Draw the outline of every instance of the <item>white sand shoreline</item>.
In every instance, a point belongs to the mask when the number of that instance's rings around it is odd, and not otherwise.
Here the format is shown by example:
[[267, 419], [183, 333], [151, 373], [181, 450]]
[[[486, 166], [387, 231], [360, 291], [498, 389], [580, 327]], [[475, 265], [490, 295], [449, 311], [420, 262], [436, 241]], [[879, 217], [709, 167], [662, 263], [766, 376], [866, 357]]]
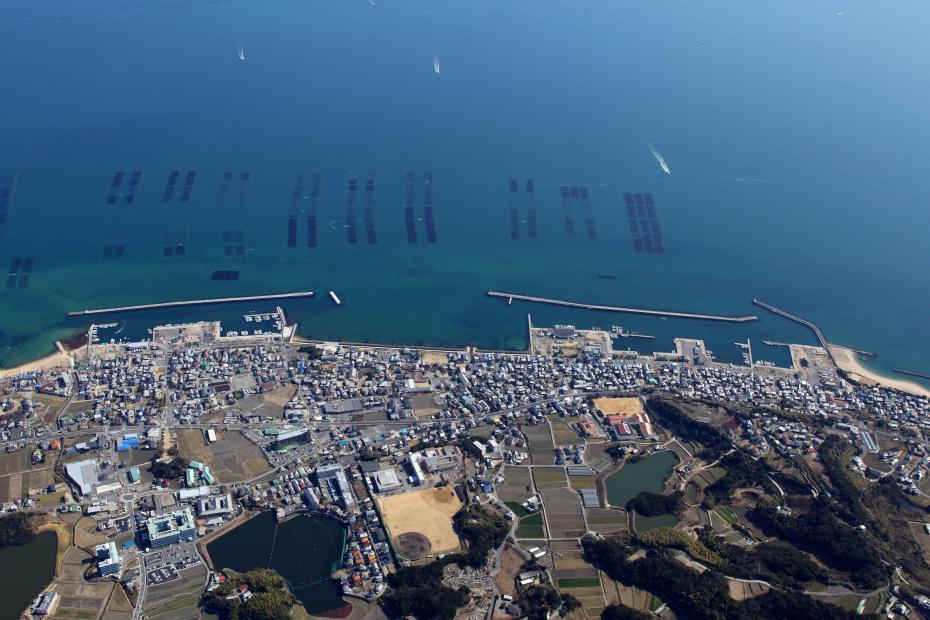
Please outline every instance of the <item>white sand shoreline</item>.
[[894, 389], [917, 396], [922, 396], [930, 398], [930, 389], [912, 381], [889, 377], [866, 368], [860, 361], [856, 352], [840, 345], [830, 344], [831, 353], [840, 369], [850, 374], [852, 379], [857, 379], [866, 384], [874, 384]]

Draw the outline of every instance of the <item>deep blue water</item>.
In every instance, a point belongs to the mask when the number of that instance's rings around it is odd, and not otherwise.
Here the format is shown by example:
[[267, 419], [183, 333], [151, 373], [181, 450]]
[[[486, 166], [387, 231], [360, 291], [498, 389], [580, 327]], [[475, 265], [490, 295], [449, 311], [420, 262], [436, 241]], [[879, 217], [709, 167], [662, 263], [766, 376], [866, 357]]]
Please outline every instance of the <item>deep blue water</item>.
[[[754, 337], [759, 357], [785, 363], [784, 352], [761, 345], [760, 338], [811, 342], [804, 329], [768, 315], [748, 327], [506, 305], [483, 296], [491, 288], [596, 302], [730, 314], [762, 313], [749, 304], [756, 296], [817, 322], [833, 341], [877, 352], [876, 368], [899, 367], [928, 372], [930, 229], [930, 77], [920, 60], [930, 55], [930, 5], [914, 0], [893, 3], [630, 0], [474, 2], [266, 0], [238, 1], [6, 2], [0, 22], [3, 91], [0, 97], [0, 172], [19, 174], [0, 257], [0, 363], [7, 365], [44, 353], [81, 323], [62, 318], [67, 310], [172, 299], [310, 289], [323, 293], [313, 300], [284, 304], [304, 336], [453, 345], [524, 346], [526, 312], [539, 324], [617, 325], [658, 336], [647, 348], [669, 350], [672, 336], [703, 337], [723, 359], [739, 360], [733, 341]], [[664, 255], [634, 254], [622, 196], [624, 191], [653, 193], [667, 249]], [[529, 240], [526, 193], [517, 198], [520, 240], [510, 240], [509, 178], [535, 178], [539, 239]], [[597, 241], [587, 239], [583, 205], [571, 203], [576, 240], [567, 239], [559, 193], [560, 185], [588, 186]], [[165, 320], [239, 316], [242, 307], [125, 316], [136, 331]], [[168, 175], [173, 169], [198, 171], [189, 202], [161, 202]], [[115, 171], [143, 171], [135, 201], [105, 203]], [[404, 204], [406, 170], [416, 172], [416, 246], [406, 242]], [[425, 243], [423, 171], [433, 170], [437, 243]], [[305, 247], [312, 173], [321, 173], [317, 248]], [[27, 288], [2, 289], [12, 258], [36, 257]], [[346, 242], [347, 179], [358, 174], [357, 246]], [[369, 175], [377, 181], [372, 207], [377, 245], [366, 242], [364, 190]], [[209, 274], [218, 269], [241, 271], [239, 282], [212, 282]], [[287, 217], [297, 215], [297, 248], [287, 248]], [[105, 246], [124, 245], [123, 258], [102, 258]], [[168, 244], [184, 243], [184, 257], [164, 257]], [[666, 157], [672, 174], [662, 172], [649, 145]], [[225, 232], [244, 250], [226, 257]], [[305, 190], [293, 200], [296, 173], [305, 174]], [[324, 295], [337, 289], [345, 304], [335, 309]], [[223, 172], [234, 172], [234, 182], [222, 189]], [[247, 191], [238, 182], [240, 172], [250, 172]]]

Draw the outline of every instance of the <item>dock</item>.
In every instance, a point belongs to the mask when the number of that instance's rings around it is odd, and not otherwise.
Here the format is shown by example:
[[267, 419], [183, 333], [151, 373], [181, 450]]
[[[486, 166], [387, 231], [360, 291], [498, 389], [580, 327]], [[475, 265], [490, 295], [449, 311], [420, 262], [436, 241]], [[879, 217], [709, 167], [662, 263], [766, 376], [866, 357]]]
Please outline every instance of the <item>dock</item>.
[[67, 312], [67, 317], [74, 317], [123, 312], [128, 312], [190, 306], [243, 302], [262, 301], [310, 297], [315, 294], [311, 291], [296, 292], [261, 295], [217, 298], [175, 301], [96, 309]]
[[509, 305], [514, 300], [531, 302], [593, 310], [656, 316], [725, 322], [732, 323], [743, 323], [757, 320], [757, 316], [753, 315], [736, 317], [650, 309], [600, 305], [532, 296], [514, 293], [491, 291], [486, 294], [491, 297], [507, 299]]
[[773, 313], [798, 323], [808, 328], [812, 331], [822, 347], [826, 352], [834, 366], [837, 366], [836, 360], [822, 331], [813, 323], [800, 317], [791, 314], [786, 311], [766, 303], [757, 298], [753, 298], [752, 303]]

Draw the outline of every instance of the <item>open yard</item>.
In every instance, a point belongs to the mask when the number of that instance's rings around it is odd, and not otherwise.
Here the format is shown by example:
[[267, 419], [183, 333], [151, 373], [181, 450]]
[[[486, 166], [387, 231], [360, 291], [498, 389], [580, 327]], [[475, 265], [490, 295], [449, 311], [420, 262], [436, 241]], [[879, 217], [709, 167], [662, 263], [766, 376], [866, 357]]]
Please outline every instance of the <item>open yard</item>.
[[218, 442], [207, 445], [202, 431], [198, 429], [181, 429], [177, 431], [178, 452], [183, 458], [198, 461], [208, 465], [219, 483], [226, 483], [249, 479], [267, 470], [269, 465], [260, 448], [248, 440], [239, 431], [233, 431], [218, 433]]
[[606, 415], [631, 415], [644, 411], [642, 400], [637, 397], [606, 397], [594, 399], [594, 406], [602, 413]]
[[617, 509], [595, 508], [597, 509], [586, 509], [587, 519], [590, 529], [605, 535], [626, 532], [628, 528], [626, 512], [621, 509]]
[[562, 445], [581, 444], [586, 441], [576, 432], [571, 428], [566, 419], [554, 417], [550, 417], [550, 422], [554, 439], [556, 445]]
[[[456, 550], [460, 545], [459, 540], [453, 529], [451, 517], [461, 509], [462, 505], [451, 486], [426, 489], [394, 495], [377, 497], [385, 525], [399, 553], [409, 552], [416, 558], [430, 553], [436, 554]], [[426, 550], [422, 549], [423, 539], [429, 544]], [[415, 536], [404, 536], [411, 533]]]

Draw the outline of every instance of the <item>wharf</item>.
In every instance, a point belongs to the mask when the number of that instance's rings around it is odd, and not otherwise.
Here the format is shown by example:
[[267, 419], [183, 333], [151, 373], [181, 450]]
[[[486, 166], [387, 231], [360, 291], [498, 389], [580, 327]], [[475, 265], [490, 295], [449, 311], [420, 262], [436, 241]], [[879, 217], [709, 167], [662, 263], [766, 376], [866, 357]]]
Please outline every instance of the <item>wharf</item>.
[[241, 302], [260, 301], [311, 297], [314, 293], [310, 291], [297, 292], [261, 295], [217, 298], [175, 301], [96, 309], [90, 309], [68, 312], [66, 316], [73, 317], [122, 312], [127, 312], [166, 308]]
[[738, 323], [756, 321], [758, 317], [754, 315], [734, 317], [662, 310], [601, 305], [569, 301], [511, 293], [491, 290], [486, 294], [491, 297], [508, 299], [508, 305], [514, 300], [540, 303], [593, 310], [667, 317]]

